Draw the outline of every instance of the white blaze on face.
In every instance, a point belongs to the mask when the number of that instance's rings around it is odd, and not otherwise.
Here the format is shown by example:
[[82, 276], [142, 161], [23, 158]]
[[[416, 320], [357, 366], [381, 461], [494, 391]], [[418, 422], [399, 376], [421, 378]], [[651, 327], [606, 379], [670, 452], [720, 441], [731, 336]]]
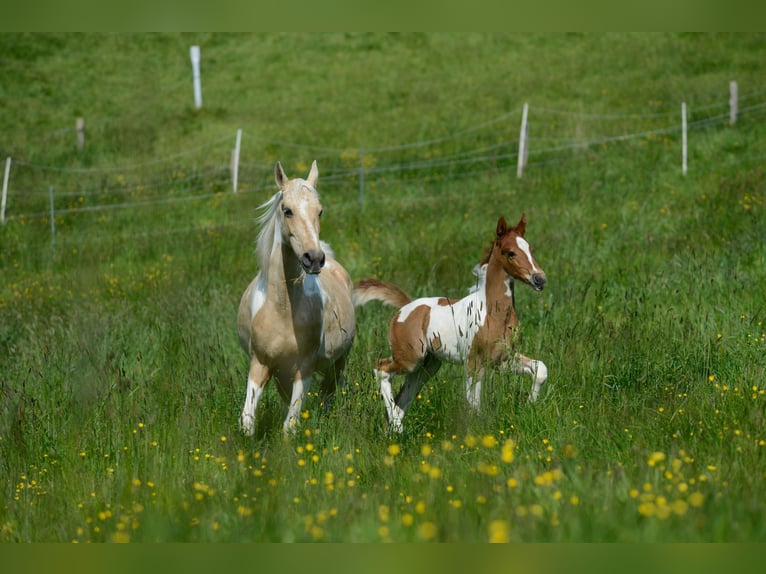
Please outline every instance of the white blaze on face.
[[521, 237], [517, 237], [517, 244], [520, 250], [524, 253], [531, 264], [533, 273], [539, 272], [539, 269], [536, 265], [531, 253], [530, 247], [528, 243], [525, 239]]

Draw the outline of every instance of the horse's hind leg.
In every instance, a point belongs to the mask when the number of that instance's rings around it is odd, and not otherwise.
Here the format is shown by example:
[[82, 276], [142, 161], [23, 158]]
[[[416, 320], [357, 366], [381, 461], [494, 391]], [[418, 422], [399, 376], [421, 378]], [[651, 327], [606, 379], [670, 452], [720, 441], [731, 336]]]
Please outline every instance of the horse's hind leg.
[[324, 371], [320, 389], [320, 403], [323, 409], [328, 409], [332, 404], [337, 387], [344, 387], [346, 384], [344, 373], [346, 362], [346, 356], [343, 356], [334, 362], [331, 367]]
[[247, 385], [246, 396], [240, 422], [240, 426], [243, 433], [250, 436], [254, 433], [255, 423], [255, 414], [258, 403], [264, 388], [270, 377], [270, 373], [268, 368], [253, 357], [249, 369]]
[[512, 369], [517, 374], [530, 374], [533, 378], [533, 385], [532, 390], [529, 396], [529, 401], [534, 402], [538, 397], [541, 386], [547, 378], [548, 374], [546, 365], [541, 361], [533, 359], [517, 353], [514, 356], [512, 363]]

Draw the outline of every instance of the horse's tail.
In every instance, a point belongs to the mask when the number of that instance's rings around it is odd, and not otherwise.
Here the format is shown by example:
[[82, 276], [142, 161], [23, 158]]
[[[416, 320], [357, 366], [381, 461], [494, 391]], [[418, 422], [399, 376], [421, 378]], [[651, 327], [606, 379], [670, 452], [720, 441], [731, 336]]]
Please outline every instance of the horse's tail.
[[412, 300], [410, 296], [396, 285], [373, 278], [367, 278], [358, 281], [354, 286], [352, 293], [352, 300], [355, 306], [362, 306], [371, 301], [380, 301], [388, 305], [400, 308], [408, 303]]

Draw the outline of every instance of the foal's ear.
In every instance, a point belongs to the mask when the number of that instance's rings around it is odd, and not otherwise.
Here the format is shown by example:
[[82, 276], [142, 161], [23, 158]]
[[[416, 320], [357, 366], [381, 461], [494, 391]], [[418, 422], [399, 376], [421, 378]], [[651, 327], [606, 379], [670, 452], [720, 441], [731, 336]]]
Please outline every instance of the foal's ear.
[[496, 230], [496, 234], [498, 238], [502, 237], [508, 232], [508, 227], [504, 216], [501, 216], [498, 221]]
[[276, 162], [274, 175], [276, 183], [280, 190], [284, 191], [288, 185], [289, 181], [279, 161]]
[[309, 174], [306, 181], [313, 187], [316, 188], [316, 184], [318, 177], [318, 168], [315, 159], [312, 163]]
[[523, 237], [525, 233], [526, 225], [526, 221], [525, 214], [522, 214], [521, 218], [519, 222], [514, 229], [515, 232], [519, 235]]

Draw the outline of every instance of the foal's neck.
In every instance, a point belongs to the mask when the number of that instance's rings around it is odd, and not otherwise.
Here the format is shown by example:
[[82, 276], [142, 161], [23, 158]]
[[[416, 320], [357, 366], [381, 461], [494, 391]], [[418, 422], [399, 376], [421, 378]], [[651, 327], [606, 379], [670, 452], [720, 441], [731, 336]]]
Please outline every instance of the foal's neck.
[[486, 282], [486, 291], [487, 309], [489, 314], [498, 314], [506, 316], [506, 321], [510, 320], [511, 316], [515, 316], [515, 311], [514, 282], [512, 277], [506, 273], [501, 264], [495, 257], [491, 257], [488, 263]]

